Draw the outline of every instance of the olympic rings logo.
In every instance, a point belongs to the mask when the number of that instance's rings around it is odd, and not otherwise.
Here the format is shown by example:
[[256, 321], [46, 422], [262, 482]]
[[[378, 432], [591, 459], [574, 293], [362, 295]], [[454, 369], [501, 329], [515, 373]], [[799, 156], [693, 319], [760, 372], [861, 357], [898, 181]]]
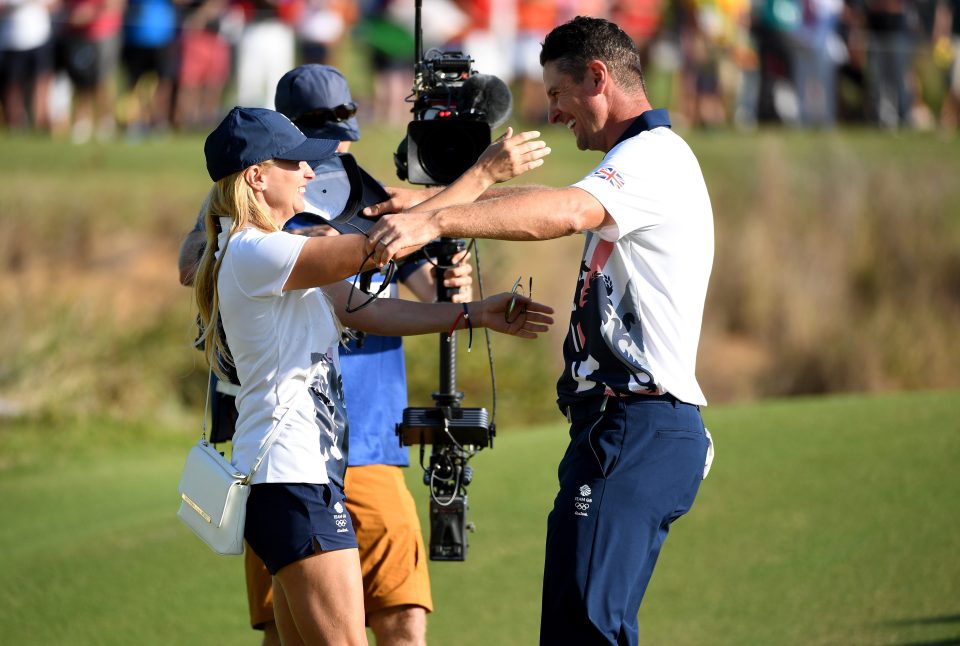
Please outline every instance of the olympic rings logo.
[[585, 503], [577, 502], [574, 507], [578, 510], [582, 511], [586, 511], [591, 506], [587, 503]]
[[336, 521], [336, 525], [341, 528], [345, 527], [347, 521], [342, 519]]

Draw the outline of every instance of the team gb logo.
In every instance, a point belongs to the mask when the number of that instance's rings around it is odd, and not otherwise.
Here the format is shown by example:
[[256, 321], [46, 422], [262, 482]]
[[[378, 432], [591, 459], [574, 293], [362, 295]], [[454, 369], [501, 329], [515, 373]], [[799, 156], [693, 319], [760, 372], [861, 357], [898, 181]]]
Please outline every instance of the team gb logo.
[[622, 175], [612, 166], [603, 166], [595, 171], [592, 175], [608, 182], [618, 189], [622, 188], [625, 183]]

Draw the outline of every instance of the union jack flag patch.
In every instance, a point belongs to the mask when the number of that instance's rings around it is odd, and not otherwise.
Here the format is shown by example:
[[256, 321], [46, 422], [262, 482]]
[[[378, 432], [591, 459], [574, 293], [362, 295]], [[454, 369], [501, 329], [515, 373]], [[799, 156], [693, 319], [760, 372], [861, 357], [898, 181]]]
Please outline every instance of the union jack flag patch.
[[611, 166], [605, 166], [595, 171], [592, 175], [609, 182], [615, 187], [619, 189], [624, 186], [624, 180], [621, 174], [616, 169]]

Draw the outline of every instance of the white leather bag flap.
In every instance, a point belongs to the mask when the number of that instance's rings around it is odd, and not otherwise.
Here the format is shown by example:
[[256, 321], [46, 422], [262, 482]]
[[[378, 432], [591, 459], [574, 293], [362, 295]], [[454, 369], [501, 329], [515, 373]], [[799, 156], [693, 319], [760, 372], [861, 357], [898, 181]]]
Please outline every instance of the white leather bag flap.
[[212, 446], [201, 441], [190, 450], [179, 485], [179, 491], [182, 503], [208, 524], [220, 528], [224, 519], [224, 511], [230, 496], [224, 492], [233, 487], [241, 487], [246, 476], [237, 470]]

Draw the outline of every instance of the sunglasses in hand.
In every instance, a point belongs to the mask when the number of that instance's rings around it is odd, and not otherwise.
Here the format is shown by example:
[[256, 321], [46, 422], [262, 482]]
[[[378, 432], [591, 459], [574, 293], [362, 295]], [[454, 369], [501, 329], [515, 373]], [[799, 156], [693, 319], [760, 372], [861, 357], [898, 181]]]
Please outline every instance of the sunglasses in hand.
[[522, 283], [522, 275], [516, 281], [511, 291], [513, 295], [504, 314], [505, 321], [508, 325], [514, 323], [520, 316], [526, 312], [525, 306], [517, 307], [517, 296], [525, 296], [532, 299], [532, 275], [529, 279], [528, 288], [525, 295]]

